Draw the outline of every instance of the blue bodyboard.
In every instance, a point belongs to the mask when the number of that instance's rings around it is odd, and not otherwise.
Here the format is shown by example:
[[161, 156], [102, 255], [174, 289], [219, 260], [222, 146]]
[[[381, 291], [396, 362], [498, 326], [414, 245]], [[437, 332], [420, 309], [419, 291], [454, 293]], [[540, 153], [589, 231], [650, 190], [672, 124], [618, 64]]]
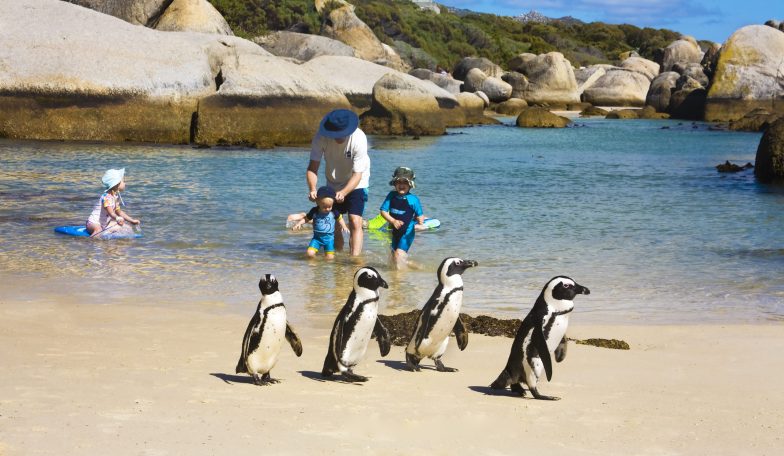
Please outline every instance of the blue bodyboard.
[[[88, 237], [92, 236], [87, 232], [86, 226], [61, 226], [53, 228], [55, 233], [78, 237]], [[129, 233], [127, 232], [100, 234], [95, 238], [102, 239], [118, 239], [141, 238], [143, 234], [133, 231]]]

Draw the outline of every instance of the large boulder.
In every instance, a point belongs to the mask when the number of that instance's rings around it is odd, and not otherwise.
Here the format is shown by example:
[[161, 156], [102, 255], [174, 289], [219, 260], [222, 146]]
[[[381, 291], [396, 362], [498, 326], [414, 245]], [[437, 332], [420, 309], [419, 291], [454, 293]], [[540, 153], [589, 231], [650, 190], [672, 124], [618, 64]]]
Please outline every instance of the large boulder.
[[256, 37], [252, 40], [274, 55], [296, 59], [302, 61], [307, 61], [320, 56], [341, 56], [356, 57], [356, 53], [353, 48], [340, 41], [318, 35], [307, 34], [287, 31], [277, 31], [264, 36]]
[[694, 120], [701, 120], [703, 117], [706, 95], [706, 91], [700, 82], [686, 75], [682, 75], [676, 82], [676, 86], [671, 95], [668, 111], [674, 118]]
[[707, 88], [709, 84], [709, 79], [705, 73], [702, 65], [697, 63], [678, 63], [673, 66], [672, 70], [682, 76], [690, 77], [700, 83], [703, 88]]
[[681, 77], [677, 72], [669, 71], [660, 74], [652, 81], [644, 103], [653, 107], [658, 112], [665, 112], [669, 109], [671, 94], [675, 90], [677, 81]]
[[660, 68], [659, 64], [650, 60], [642, 58], [638, 56], [632, 56], [623, 61], [620, 66], [621, 68], [637, 72], [645, 76], [650, 80], [652, 80], [659, 74]]
[[384, 75], [374, 86], [372, 103], [370, 110], [361, 115], [361, 127], [367, 134], [398, 135], [440, 135], [445, 133], [445, 129], [449, 122], [446, 118], [457, 115], [447, 111], [460, 112], [461, 108], [456, 98], [452, 96], [438, 98], [433, 96], [432, 92], [423, 89], [424, 82], [409, 75], [397, 72]]
[[533, 128], [562, 128], [571, 123], [571, 120], [565, 117], [559, 116], [541, 107], [529, 107], [521, 112], [518, 116], [516, 123], [517, 127]]
[[780, 101], [784, 94], [782, 56], [784, 56], [784, 32], [764, 25], [752, 25], [741, 28], [731, 35], [721, 48], [715, 73], [707, 97], [705, 111], [705, 121], [723, 121], [739, 119], [757, 107], [772, 107], [777, 112], [784, 112], [784, 104]]
[[65, 1], [116, 17], [132, 24], [150, 27], [154, 27], [172, 0], [67, 0]]
[[512, 87], [512, 91], [510, 95], [511, 98], [516, 98], [523, 99], [529, 83], [526, 77], [522, 74], [515, 71], [511, 71], [504, 74], [501, 79]]
[[579, 94], [583, 94], [584, 90], [590, 87], [605, 74], [608, 70], [616, 68], [615, 66], [604, 64], [598, 64], [596, 65], [592, 65], [588, 67], [583, 67], [574, 71], [576, 81], [578, 85], [578, 90]]
[[720, 56], [721, 45], [717, 43], [711, 43], [705, 53], [701, 62], [703, 69], [704, 74], [710, 79], [713, 75], [715, 73], [715, 69], [718, 62], [719, 54]]
[[766, 129], [779, 118], [783, 116], [771, 112], [764, 108], [758, 108], [746, 114], [743, 118], [729, 122], [729, 129], [735, 131], [751, 131], [758, 132], [763, 131]]
[[518, 116], [522, 111], [528, 107], [527, 103], [523, 100], [518, 98], [510, 98], [510, 99], [498, 104], [494, 106], [493, 110], [499, 114], [513, 116]]
[[225, 35], [234, 35], [229, 25], [220, 13], [206, 0], [173, 0], [170, 5], [164, 12], [155, 26], [156, 30], [167, 31], [187, 31], [218, 34]]
[[500, 78], [504, 73], [501, 67], [486, 58], [470, 57], [466, 57], [457, 63], [452, 72], [453, 77], [458, 80], [464, 80], [470, 70], [476, 68], [480, 70], [488, 76]]
[[354, 57], [338, 56], [320, 56], [302, 64], [301, 67], [329, 78], [330, 82], [339, 88], [346, 96], [354, 107], [359, 110], [367, 109], [371, 106], [375, 84], [384, 76], [391, 73], [399, 74], [399, 76], [413, 85], [417, 86], [422, 90], [430, 92], [431, 96], [435, 98], [450, 98], [454, 101], [454, 95], [448, 92], [429, 81], [425, 81], [410, 75], [399, 72], [391, 68]]
[[530, 57], [530, 54], [518, 56], [520, 60], [518, 65], [511, 69], [525, 75], [529, 83], [523, 97], [530, 105], [546, 105], [554, 107], [564, 107], [569, 103], [579, 102], [580, 98], [574, 73], [571, 64], [561, 53], [551, 52], [546, 54]]
[[473, 92], [481, 91], [485, 93], [491, 102], [501, 102], [507, 100], [511, 97], [512, 89], [511, 85], [498, 78], [488, 76], [478, 68], [473, 68], [467, 74], [463, 87], [464, 91]]
[[497, 119], [484, 115], [486, 104], [485, 100], [479, 96], [482, 92], [473, 93], [467, 92], [462, 92], [456, 96], [461, 109], [454, 112], [445, 118], [447, 127], [456, 127], [474, 124], [496, 124], [501, 123]]
[[[349, 4], [342, 0], [338, 0], [337, 3], [343, 5], [328, 11], [327, 19], [322, 28], [321, 34], [329, 38], [335, 39], [344, 43], [355, 49], [357, 56], [365, 60], [377, 63], [403, 71], [408, 71], [408, 67], [391, 48], [385, 47], [370, 28], [354, 14], [354, 6]], [[332, 1], [317, 0], [315, 4], [318, 11], [322, 14], [326, 12], [326, 8], [331, 8], [336, 2]]]
[[446, 91], [455, 95], [459, 94], [461, 90], [462, 81], [458, 81], [447, 74], [440, 74], [424, 68], [419, 68], [409, 71], [409, 74], [420, 79], [432, 82]]
[[308, 143], [315, 132], [324, 113], [336, 108], [350, 108], [349, 102], [341, 89], [317, 71], [274, 56], [266, 56], [241, 54], [233, 61], [224, 62], [221, 71], [223, 82], [216, 94], [204, 98], [199, 101], [198, 122], [194, 142], [201, 144], [233, 144], [252, 145], [256, 147], [271, 147], [279, 145]]
[[703, 54], [699, 46], [693, 38], [689, 37], [684, 37], [675, 41], [666, 47], [664, 51], [661, 67], [662, 72], [670, 71], [675, 63], [700, 63], [702, 59]]
[[650, 80], [644, 75], [637, 72], [621, 69], [614, 69], [607, 72], [597, 81], [590, 87], [585, 90], [582, 96], [583, 101], [589, 102], [594, 105], [605, 106], [640, 106], [644, 105], [650, 84]]
[[759, 144], [756, 155], [755, 166], [755, 176], [761, 181], [766, 182], [775, 180], [780, 181], [784, 180], [784, 117], [776, 121], [764, 132]]

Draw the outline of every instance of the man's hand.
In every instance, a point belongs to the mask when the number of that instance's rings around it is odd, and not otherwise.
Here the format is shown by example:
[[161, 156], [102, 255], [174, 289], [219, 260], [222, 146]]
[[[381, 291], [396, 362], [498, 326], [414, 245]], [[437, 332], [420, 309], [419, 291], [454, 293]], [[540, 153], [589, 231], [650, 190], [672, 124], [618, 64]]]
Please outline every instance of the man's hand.
[[315, 202], [317, 198], [317, 191], [315, 190], [311, 190], [313, 191], [309, 191], [308, 195], [308, 199], [313, 202]]
[[341, 203], [344, 201], [345, 197], [343, 191], [340, 191], [336, 192], [335, 200], [336, 202]]

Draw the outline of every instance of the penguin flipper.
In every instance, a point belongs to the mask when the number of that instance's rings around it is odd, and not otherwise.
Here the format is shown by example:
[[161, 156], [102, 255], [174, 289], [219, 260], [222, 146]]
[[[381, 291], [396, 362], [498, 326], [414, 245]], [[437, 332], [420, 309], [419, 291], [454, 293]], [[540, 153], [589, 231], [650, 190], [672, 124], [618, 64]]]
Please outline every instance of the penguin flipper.
[[415, 346], [417, 350], [422, 342], [428, 335], [430, 333], [431, 327], [432, 310], [438, 306], [439, 302], [439, 297], [443, 289], [443, 287], [440, 283], [435, 289], [429, 300], [427, 302], [423, 307], [419, 316], [418, 322], [415, 328], [412, 338], [415, 342]]
[[544, 367], [547, 379], [550, 381], [552, 376], [552, 362], [547, 344], [541, 325], [535, 325], [534, 327], [532, 341], [538, 353], [540, 359]]
[[[251, 345], [255, 328], [261, 323], [259, 311], [261, 303], [259, 303], [255, 312], [248, 325], [244, 334], [241, 353], [239, 359], [235, 372], [236, 373], [247, 373], [246, 361], [252, 346]], [[257, 331], [256, 334], [259, 337], [255, 339], [257, 346], [260, 336]]]
[[293, 330], [287, 322], [286, 326], [285, 337], [291, 346], [297, 357], [301, 357], [303, 350], [301, 341], [297, 335]]
[[565, 334], [560, 342], [554, 353], [556, 362], [561, 362], [565, 359], [567, 351], [567, 340]]
[[374, 333], [379, 345], [380, 353], [382, 357], [386, 356], [389, 352], [391, 347], [391, 343], [389, 333], [387, 329], [383, 325], [377, 317], [374, 329]]
[[458, 316], [457, 320], [453, 329], [454, 329], [455, 334], [458, 347], [462, 351], [467, 347], [468, 341], [468, 331], [464, 324], [459, 316]]

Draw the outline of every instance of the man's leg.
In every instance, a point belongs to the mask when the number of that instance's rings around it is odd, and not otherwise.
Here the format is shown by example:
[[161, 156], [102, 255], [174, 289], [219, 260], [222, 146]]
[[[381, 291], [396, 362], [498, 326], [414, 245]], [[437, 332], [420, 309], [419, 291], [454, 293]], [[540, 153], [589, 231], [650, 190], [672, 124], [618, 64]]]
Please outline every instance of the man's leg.
[[[363, 239], [362, 216], [351, 214], [349, 217], [349, 226], [351, 234], [350, 237], [350, 248], [352, 256], [357, 256], [361, 254], [363, 245]], [[336, 237], [336, 248], [337, 246], [337, 235]]]

